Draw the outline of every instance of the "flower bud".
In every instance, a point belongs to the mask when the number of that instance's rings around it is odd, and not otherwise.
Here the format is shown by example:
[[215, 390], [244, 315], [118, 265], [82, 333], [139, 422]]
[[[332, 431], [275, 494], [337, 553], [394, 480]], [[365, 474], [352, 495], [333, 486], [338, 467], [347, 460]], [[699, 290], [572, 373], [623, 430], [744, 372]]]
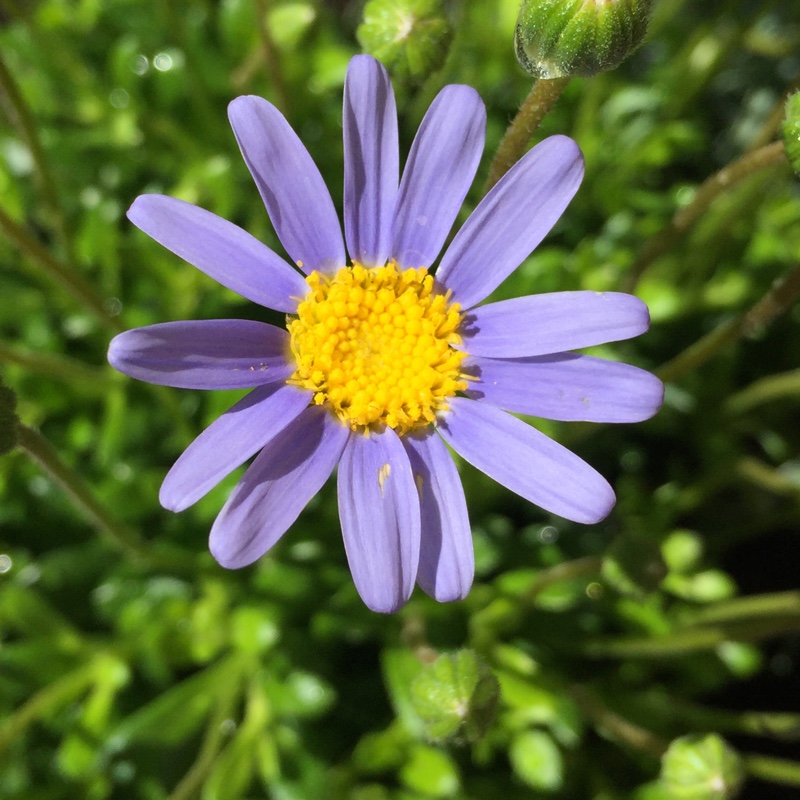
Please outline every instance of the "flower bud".
[[477, 741], [485, 734], [494, 719], [499, 695], [498, 682], [487, 665], [472, 650], [463, 650], [456, 653], [442, 655], [425, 667], [412, 683], [410, 688], [413, 707], [425, 725], [426, 733], [431, 740], [456, 739]]
[[0, 377], [0, 455], [10, 452], [16, 447], [17, 441], [17, 429], [18, 419], [16, 413], [16, 395], [10, 388], [6, 386]]
[[800, 177], [800, 92], [796, 92], [789, 97], [786, 104], [786, 113], [782, 128], [782, 134], [786, 156], [795, 172]]
[[738, 754], [717, 734], [692, 734], [673, 741], [664, 756], [662, 762], [661, 782], [668, 795], [676, 800], [727, 800], [736, 796], [743, 780], [743, 768]]
[[518, 19], [515, 35], [515, 48], [518, 61], [526, 72], [538, 78], [589, 77], [616, 67], [640, 45], [645, 35], [653, 0], [524, 0]]
[[397, 79], [423, 78], [443, 65], [452, 35], [451, 29], [443, 10], [441, 0], [369, 0], [364, 9], [363, 21], [357, 31], [357, 38], [363, 49], [383, 63]]

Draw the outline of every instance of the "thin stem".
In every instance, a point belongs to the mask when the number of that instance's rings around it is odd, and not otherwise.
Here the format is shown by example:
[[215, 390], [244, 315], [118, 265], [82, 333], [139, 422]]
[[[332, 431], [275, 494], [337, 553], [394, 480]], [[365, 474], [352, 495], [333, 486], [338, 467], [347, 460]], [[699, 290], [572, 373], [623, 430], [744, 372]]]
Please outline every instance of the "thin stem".
[[800, 619], [790, 617], [719, 624], [714, 627], [682, 630], [654, 638], [617, 638], [599, 639], [588, 642], [582, 650], [587, 656], [597, 658], [668, 658], [699, 651], [713, 649], [728, 641], [756, 641], [800, 630]]
[[598, 574], [602, 568], [602, 558], [589, 556], [561, 563], [549, 568], [545, 569], [538, 573], [533, 582], [523, 594], [522, 599], [530, 602], [538, 595], [552, 585], [565, 581]]
[[9, 117], [13, 119], [30, 152], [40, 185], [45, 204], [50, 212], [52, 222], [67, 258], [73, 260], [72, 244], [68, 235], [64, 211], [61, 205], [56, 184], [39, 137], [34, 118], [12, 75], [0, 56], [0, 99], [5, 99], [9, 107]]
[[196, 760], [169, 796], [168, 800], [192, 800], [199, 796], [199, 792], [224, 744], [227, 735], [224, 724], [232, 715], [239, 688], [239, 676], [229, 682], [229, 688], [219, 697], [215, 711], [208, 725], [204, 739]]
[[53, 446], [39, 432], [21, 423], [17, 425], [18, 445], [28, 457], [41, 467], [44, 472], [65, 491], [75, 505], [99, 531], [103, 533], [115, 546], [133, 560], [140, 561], [150, 560], [145, 545], [136, 534], [112, 516], [96, 499], [80, 475], [62, 460]]
[[742, 390], [731, 396], [725, 403], [725, 410], [732, 414], [739, 414], [765, 403], [776, 399], [793, 397], [800, 394], [800, 368], [790, 371], [765, 377], [752, 383]]
[[766, 756], [751, 754], [745, 754], [743, 758], [745, 770], [749, 776], [770, 782], [800, 787], [800, 763]]
[[665, 382], [673, 381], [684, 374], [699, 367], [718, 353], [722, 348], [744, 336], [751, 335], [763, 328], [789, 309], [800, 295], [800, 264], [787, 274], [776, 280], [768, 292], [747, 312], [720, 326], [688, 347], [674, 358], [656, 370], [656, 374]]
[[791, 616], [800, 617], [800, 591], [789, 591], [785, 592], [748, 596], [721, 602], [687, 615], [681, 620], [684, 625], [695, 625], [780, 616]]
[[673, 728], [712, 730], [722, 733], [738, 733], [784, 741], [794, 741], [800, 738], [800, 714], [793, 713], [754, 711], [735, 711], [701, 706], [674, 695], [658, 695], [658, 705], [653, 704], [651, 697], [636, 698], [637, 704], [643, 707], [643, 711], [662, 725], [668, 725]]
[[590, 720], [598, 731], [610, 734], [613, 738], [637, 751], [645, 753], [659, 759], [666, 750], [669, 743], [660, 737], [624, 718], [610, 709], [592, 692], [583, 686], [576, 685], [569, 688], [570, 694], [576, 702], [584, 715]]
[[57, 283], [84, 307], [88, 309], [103, 326], [112, 332], [117, 333], [123, 331], [124, 327], [120, 319], [107, 312], [104, 299], [82, 275], [58, 260], [42, 245], [29, 234], [0, 208], [0, 229], [50, 277], [53, 281]]
[[647, 241], [640, 255], [623, 283], [623, 291], [633, 291], [644, 272], [662, 255], [670, 250], [685, 232], [704, 214], [715, 199], [735, 186], [750, 175], [773, 165], [787, 162], [782, 141], [776, 141], [758, 149], [748, 152], [707, 179], [698, 189], [692, 201], [686, 206], [676, 212], [668, 225]]
[[755, 458], [746, 456], [738, 460], [736, 464], [736, 472], [742, 478], [767, 491], [778, 495], [792, 497], [800, 497], [800, 486], [787, 474]]
[[74, 383], [82, 389], [101, 392], [106, 391], [110, 382], [108, 372], [96, 367], [87, 365], [76, 359], [67, 356], [48, 353], [39, 353], [21, 348], [8, 345], [0, 340], [0, 362], [10, 363], [22, 366], [32, 371], [63, 379]]
[[256, 0], [256, 4], [258, 19], [258, 27], [262, 45], [263, 58], [271, 81], [272, 87], [276, 94], [277, 104], [284, 115], [288, 115], [291, 105], [276, 46], [268, 22], [270, 0]]
[[0, 755], [4, 752], [12, 742], [16, 741], [28, 726], [48, 712], [66, 705], [71, 702], [91, 685], [96, 675], [96, 664], [92, 662], [88, 664], [83, 664], [75, 670], [64, 675], [36, 693], [6, 719], [0, 728]]
[[529, 94], [522, 104], [517, 114], [507, 129], [493, 158], [483, 193], [485, 195], [522, 156], [534, 133], [547, 113], [551, 110], [569, 82], [571, 78], [556, 78], [552, 79], [539, 79], [533, 85]]

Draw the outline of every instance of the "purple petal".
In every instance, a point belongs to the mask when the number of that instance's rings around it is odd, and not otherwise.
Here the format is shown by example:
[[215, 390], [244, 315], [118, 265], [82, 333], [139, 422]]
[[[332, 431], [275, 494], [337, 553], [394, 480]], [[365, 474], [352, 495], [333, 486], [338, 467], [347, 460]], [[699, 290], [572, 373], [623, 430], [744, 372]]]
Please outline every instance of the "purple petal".
[[281, 258], [262, 243], [237, 226], [208, 211], [175, 198], [159, 195], [142, 195], [135, 200], [127, 215], [134, 224], [156, 241], [221, 284], [248, 299], [263, 306], [288, 313], [296, 311], [299, 298], [303, 298], [309, 289], [302, 277]]
[[454, 397], [449, 400], [451, 411], [439, 422], [438, 430], [449, 445], [467, 461], [502, 485], [533, 503], [554, 514], [580, 523], [595, 523], [607, 516], [615, 502], [613, 490], [603, 477], [577, 456], [529, 425], [493, 406], [460, 397]]
[[368, 267], [386, 264], [390, 254], [392, 227], [399, 181], [399, 151], [396, 107], [391, 82], [385, 69], [372, 56], [362, 55], [351, 59], [345, 82], [343, 118], [345, 177], [344, 199], [346, 240], [351, 259]]
[[529, 151], [496, 185], [481, 202], [461, 229], [445, 254], [437, 272], [437, 281], [453, 292], [453, 299], [469, 309], [490, 294], [537, 246], [559, 218], [579, 187], [583, 174], [583, 157], [576, 143], [565, 136], [551, 136]]
[[461, 332], [464, 338], [463, 348], [472, 355], [494, 358], [518, 358], [557, 353], [630, 338], [644, 333], [649, 328], [649, 313], [646, 305], [635, 296], [614, 292], [571, 291], [532, 295], [493, 303], [471, 310], [462, 323]]
[[239, 568], [252, 563], [268, 551], [295, 521], [310, 499], [320, 490], [338, 462], [350, 431], [323, 407], [313, 406], [306, 409], [267, 444], [243, 476], [214, 522], [210, 535], [210, 551], [223, 567]]
[[436, 97], [425, 116], [413, 143], [403, 174], [395, 219], [392, 255], [403, 268], [429, 266], [438, 256], [475, 175], [479, 163], [484, 142], [486, 112], [479, 95], [470, 87], [459, 85], [445, 86]]
[[229, 118], [244, 159], [256, 183], [278, 237], [293, 261], [308, 275], [315, 270], [331, 274], [346, 263], [340, 226], [331, 197], [318, 170], [303, 144], [280, 112], [263, 98], [243, 95], [229, 104]]
[[462, 485], [453, 460], [440, 438], [431, 432], [403, 437], [402, 441], [410, 460], [420, 498], [422, 528], [417, 582], [426, 593], [442, 603], [462, 599], [469, 593], [474, 575], [474, 558], [470, 524]]
[[465, 360], [462, 371], [479, 379], [470, 383], [467, 393], [471, 398], [484, 401], [508, 411], [556, 420], [606, 422], [638, 422], [652, 417], [659, 409], [663, 400], [664, 388], [662, 382], [649, 372], [630, 365], [572, 353], [558, 353], [552, 355], [510, 360], [472, 357]]
[[339, 510], [346, 553], [356, 587], [365, 604], [372, 610], [383, 613], [393, 613], [406, 602], [412, 592], [418, 568], [420, 544], [420, 504], [408, 457], [398, 436], [390, 427], [382, 432], [350, 436], [339, 465], [338, 484]]
[[308, 405], [312, 395], [293, 386], [280, 383], [256, 388], [217, 419], [194, 440], [174, 464], [163, 481], [159, 495], [161, 506], [173, 511], [181, 511], [195, 503], [231, 472], [253, 455], [297, 417]]
[[287, 362], [289, 339], [287, 331], [257, 321], [239, 320], [171, 321], [127, 331], [114, 337], [109, 345], [108, 360], [114, 368], [134, 378], [156, 384], [180, 388], [207, 389], [240, 389], [286, 380], [296, 368]]

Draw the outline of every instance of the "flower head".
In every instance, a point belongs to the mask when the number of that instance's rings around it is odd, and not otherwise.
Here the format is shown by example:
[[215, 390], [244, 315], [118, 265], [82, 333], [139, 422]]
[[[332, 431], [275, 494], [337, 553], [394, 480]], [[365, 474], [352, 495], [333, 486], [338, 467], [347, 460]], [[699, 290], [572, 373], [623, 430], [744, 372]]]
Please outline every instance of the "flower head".
[[465, 597], [475, 572], [469, 522], [461, 482], [445, 444], [504, 486], [553, 513], [585, 524], [603, 519], [615, 503], [611, 486], [581, 459], [508, 412], [562, 420], [632, 422], [652, 416], [662, 401], [662, 384], [645, 370], [567, 351], [639, 335], [650, 324], [646, 306], [634, 297], [620, 293], [562, 292], [478, 305], [527, 257], [555, 223], [578, 188], [584, 168], [575, 142], [557, 135], [536, 146], [493, 188], [468, 219], [431, 273], [477, 169], [484, 140], [485, 108], [474, 89], [458, 85], [445, 86], [426, 113], [400, 180], [396, 109], [388, 74], [374, 58], [359, 55], [350, 62], [344, 91], [344, 240], [331, 197], [309, 154], [281, 114], [262, 98], [241, 96], [230, 104], [231, 127], [292, 265], [240, 228], [198, 207], [162, 195], [139, 196], [127, 214], [134, 224], [176, 254], [251, 301], [288, 314], [287, 329], [245, 319], [169, 322], [124, 332], [111, 342], [108, 361], [121, 372], [154, 383], [184, 388], [253, 390], [201, 433], [170, 470], [160, 490], [160, 503], [175, 512], [188, 508], [236, 468], [258, 453], [218, 515], [210, 534], [210, 551], [224, 567], [237, 568], [254, 562], [278, 540], [338, 466], [338, 501], [345, 549], [357, 589], [369, 608], [390, 613], [407, 602], [415, 582], [440, 602]]

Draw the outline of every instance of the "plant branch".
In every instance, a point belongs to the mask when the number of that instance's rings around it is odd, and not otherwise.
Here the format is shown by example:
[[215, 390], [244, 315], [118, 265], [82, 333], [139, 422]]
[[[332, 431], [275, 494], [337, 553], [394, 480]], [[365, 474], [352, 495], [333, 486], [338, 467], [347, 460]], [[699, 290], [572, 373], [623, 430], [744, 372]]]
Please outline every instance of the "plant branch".
[[569, 78], [556, 78], [554, 79], [538, 79], [533, 85], [530, 92], [506, 131], [500, 143], [491, 163], [487, 180], [483, 190], [484, 196], [523, 155], [534, 133], [547, 113], [552, 109], [571, 79]]
[[691, 345], [671, 360], [656, 370], [656, 374], [665, 382], [673, 381], [684, 374], [701, 366], [719, 352], [722, 348], [744, 336], [751, 335], [763, 328], [789, 309], [800, 295], [800, 264], [785, 275], [775, 281], [768, 292], [747, 312], [723, 324]]
[[730, 190], [744, 179], [757, 172], [773, 165], [787, 162], [783, 142], [776, 141], [757, 149], [748, 152], [707, 179], [698, 189], [690, 203], [676, 212], [669, 224], [646, 242], [639, 257], [623, 282], [622, 291], [632, 292], [643, 274], [653, 262], [670, 250], [681, 237], [707, 210], [716, 198]]
[[51, 278], [92, 314], [105, 328], [114, 333], [120, 332], [125, 329], [120, 319], [110, 314], [106, 308], [105, 301], [90, 282], [72, 268], [59, 261], [41, 244], [11, 218], [4, 210], [0, 207], [0, 229]]

